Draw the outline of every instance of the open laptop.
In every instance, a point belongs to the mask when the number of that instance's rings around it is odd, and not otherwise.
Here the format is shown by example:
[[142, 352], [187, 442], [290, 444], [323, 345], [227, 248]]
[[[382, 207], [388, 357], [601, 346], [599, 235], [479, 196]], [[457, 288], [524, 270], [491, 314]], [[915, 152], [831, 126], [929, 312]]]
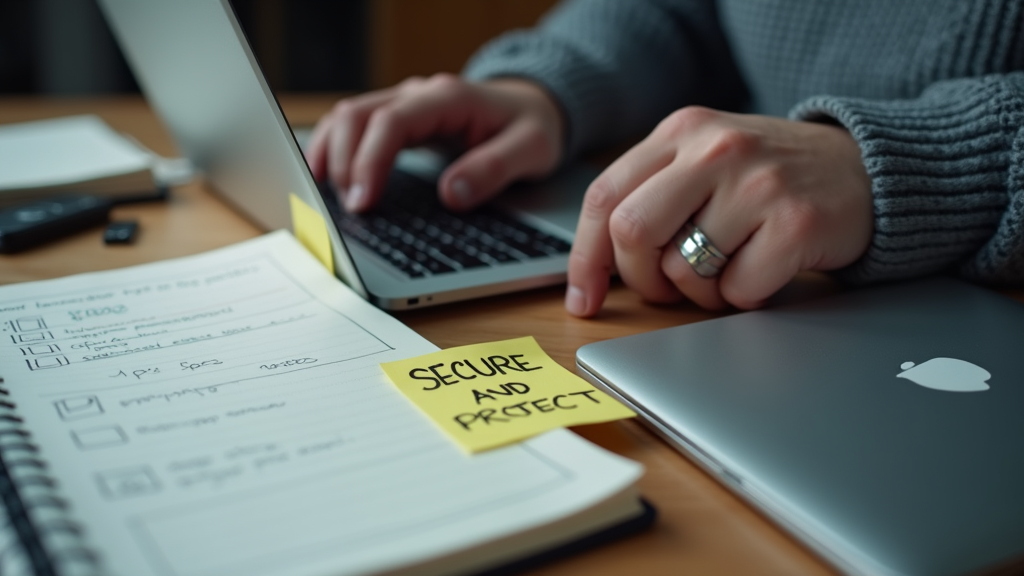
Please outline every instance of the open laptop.
[[360, 217], [345, 214], [330, 191], [319, 192], [289, 127], [263, 75], [228, 0], [100, 0], [100, 5], [144, 92], [166, 124], [184, 154], [204, 173], [208, 182], [235, 207], [265, 229], [291, 227], [289, 193], [294, 193], [327, 218], [337, 275], [372, 302], [386, 309], [412, 308], [564, 282], [571, 245], [583, 193], [598, 171], [583, 166], [567, 170], [544, 183], [507, 191], [499, 202], [464, 217], [443, 211], [436, 197], [436, 164], [426, 155], [403, 154], [380, 211]]
[[577, 362], [580, 373], [633, 408], [653, 429], [713, 475], [847, 573], [937, 576], [1024, 568], [1024, 430], [1024, 304], [952, 279], [932, 279], [855, 291], [796, 305], [746, 313], [592, 344], [578, 349]]

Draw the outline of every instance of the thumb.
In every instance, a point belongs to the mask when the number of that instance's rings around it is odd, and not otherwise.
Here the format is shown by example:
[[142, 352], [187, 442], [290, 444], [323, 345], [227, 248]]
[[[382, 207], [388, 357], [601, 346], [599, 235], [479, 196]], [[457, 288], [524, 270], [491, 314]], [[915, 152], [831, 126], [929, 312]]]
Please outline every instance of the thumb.
[[447, 168], [440, 178], [439, 187], [442, 202], [452, 209], [462, 210], [469, 209], [485, 202], [499, 193], [517, 179], [547, 176], [557, 165], [560, 154], [559, 144], [534, 121], [514, 122], [491, 138], [468, 150]]

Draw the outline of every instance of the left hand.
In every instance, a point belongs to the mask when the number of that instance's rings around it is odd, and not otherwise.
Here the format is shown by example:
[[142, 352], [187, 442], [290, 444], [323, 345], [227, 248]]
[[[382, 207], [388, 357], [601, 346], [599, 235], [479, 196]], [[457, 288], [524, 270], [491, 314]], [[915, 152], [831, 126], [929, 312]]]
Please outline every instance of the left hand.
[[[802, 270], [831, 270], [853, 263], [868, 247], [873, 231], [873, 209], [870, 178], [866, 172], [857, 143], [842, 127], [759, 116], [726, 113], [690, 106], [671, 114], [645, 139], [609, 166], [591, 185], [586, 194], [570, 259], [566, 308], [576, 316], [592, 316], [599, 311], [608, 290], [609, 277], [615, 267], [626, 284], [652, 302], [674, 302], [686, 297], [705, 308], [720, 309], [730, 304], [743, 309], [755, 309]], [[698, 275], [681, 254], [673, 238], [689, 219], [729, 258], [721, 274], [710, 279]]]

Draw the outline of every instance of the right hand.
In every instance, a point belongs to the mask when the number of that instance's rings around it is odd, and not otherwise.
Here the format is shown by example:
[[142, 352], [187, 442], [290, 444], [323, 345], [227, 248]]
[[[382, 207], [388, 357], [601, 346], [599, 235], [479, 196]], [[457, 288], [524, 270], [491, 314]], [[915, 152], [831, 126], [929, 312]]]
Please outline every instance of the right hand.
[[396, 86], [339, 101], [318, 123], [312, 135], [307, 158], [316, 180], [328, 179], [340, 193], [345, 208], [351, 212], [366, 211], [379, 199], [396, 156], [401, 149], [424, 143], [434, 138], [461, 137], [467, 150], [443, 171], [438, 182], [438, 193], [443, 203], [451, 209], [466, 210], [484, 202], [518, 179], [542, 177], [552, 172], [561, 160], [564, 128], [560, 110], [548, 93], [533, 82], [516, 79], [501, 79], [475, 85], [450, 74], [440, 74], [427, 78], [411, 78]]

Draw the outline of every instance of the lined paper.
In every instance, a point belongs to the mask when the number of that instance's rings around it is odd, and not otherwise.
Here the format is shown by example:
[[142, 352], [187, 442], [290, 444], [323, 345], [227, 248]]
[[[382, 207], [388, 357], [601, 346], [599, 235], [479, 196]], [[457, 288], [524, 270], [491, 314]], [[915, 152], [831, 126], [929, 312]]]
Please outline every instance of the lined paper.
[[463, 455], [390, 385], [377, 364], [432, 352], [436, 348], [390, 316], [365, 302], [334, 278], [286, 232], [277, 232], [239, 245], [198, 256], [120, 270], [0, 288], [0, 373], [78, 520], [86, 525], [88, 543], [99, 550], [113, 574], [194, 576], [233, 573], [262, 574], [346, 574], [388, 570], [434, 558], [580, 511], [632, 484], [640, 473], [639, 466], [607, 453], [561, 429], [522, 444], [472, 457]]

